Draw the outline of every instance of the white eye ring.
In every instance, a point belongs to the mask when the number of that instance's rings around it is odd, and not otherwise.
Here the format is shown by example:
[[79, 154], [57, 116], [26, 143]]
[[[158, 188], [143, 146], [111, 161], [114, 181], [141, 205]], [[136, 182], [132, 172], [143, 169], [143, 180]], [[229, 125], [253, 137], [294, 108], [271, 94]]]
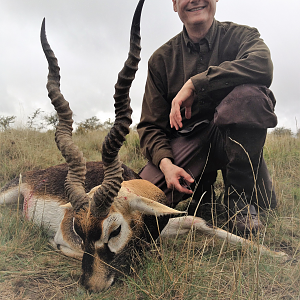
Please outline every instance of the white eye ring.
[[73, 232], [78, 236], [79, 236], [75, 229], [75, 217], [73, 217]]

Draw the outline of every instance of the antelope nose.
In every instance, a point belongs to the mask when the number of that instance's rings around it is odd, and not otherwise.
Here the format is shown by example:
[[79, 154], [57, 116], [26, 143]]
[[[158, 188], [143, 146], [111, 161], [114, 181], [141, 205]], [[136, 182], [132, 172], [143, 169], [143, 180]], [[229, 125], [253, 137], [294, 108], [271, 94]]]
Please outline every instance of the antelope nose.
[[113, 275], [108, 277], [104, 276], [105, 277], [100, 276], [94, 277], [89, 278], [89, 277], [82, 274], [81, 278], [80, 279], [80, 285], [84, 287], [85, 289], [90, 291], [93, 292], [100, 292], [106, 290], [115, 283], [115, 279]]

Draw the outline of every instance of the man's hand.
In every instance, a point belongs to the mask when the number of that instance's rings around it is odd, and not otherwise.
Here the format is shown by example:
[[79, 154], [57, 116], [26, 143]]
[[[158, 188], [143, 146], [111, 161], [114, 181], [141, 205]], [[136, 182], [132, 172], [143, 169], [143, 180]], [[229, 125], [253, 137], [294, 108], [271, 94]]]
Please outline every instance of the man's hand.
[[171, 160], [168, 158], [163, 158], [160, 163], [159, 166], [161, 170], [164, 174], [168, 189], [174, 189], [174, 188], [180, 192], [188, 194], [192, 194], [194, 192], [193, 191], [183, 186], [181, 182], [185, 183], [186, 187], [187, 186], [194, 182], [193, 178], [183, 169], [173, 164]]
[[173, 98], [172, 105], [170, 115], [170, 124], [171, 128], [175, 127], [176, 131], [177, 130], [182, 127], [182, 119], [180, 111], [181, 106], [185, 107], [185, 117], [188, 119], [192, 118], [191, 117], [191, 107], [193, 103], [194, 99], [194, 96], [195, 88], [190, 78], [183, 86], [174, 99]]

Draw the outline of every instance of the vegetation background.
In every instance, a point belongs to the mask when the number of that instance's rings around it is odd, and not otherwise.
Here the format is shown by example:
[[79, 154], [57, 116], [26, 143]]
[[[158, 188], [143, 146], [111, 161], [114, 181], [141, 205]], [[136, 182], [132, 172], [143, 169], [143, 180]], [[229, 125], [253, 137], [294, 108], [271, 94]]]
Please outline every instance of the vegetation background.
[[[264, 151], [264, 155], [273, 179], [278, 199], [278, 208], [274, 211], [266, 212], [262, 217], [266, 225], [265, 231], [255, 241], [274, 249], [284, 251], [291, 257], [287, 262], [267, 256], [263, 256], [251, 249], [228, 245], [216, 239], [210, 238], [197, 232], [191, 232], [186, 236], [171, 240], [161, 240], [142, 256], [137, 256], [137, 261], [132, 264], [130, 275], [122, 277], [116, 284], [107, 291], [97, 294], [90, 294], [78, 286], [81, 262], [63, 256], [49, 245], [46, 230], [23, 219], [18, 207], [0, 206], [0, 299], [165, 299], [294, 299], [300, 299], [300, 163], [300, 139], [288, 129], [278, 128], [268, 135]], [[11, 129], [14, 117], [0, 117], [0, 187], [23, 172], [48, 167], [64, 162], [54, 142], [54, 131], [45, 129], [56, 125], [57, 120], [55, 115], [45, 116], [38, 110], [28, 120], [27, 126], [17, 129]], [[102, 124], [95, 116], [76, 125], [74, 139], [88, 160], [101, 160], [101, 145], [107, 131], [112, 124], [109, 120]], [[120, 152], [121, 160], [136, 172], [146, 163], [140, 153], [137, 133], [133, 128]], [[222, 195], [222, 181], [218, 180], [217, 187]], [[227, 226], [220, 219], [218, 226]]]

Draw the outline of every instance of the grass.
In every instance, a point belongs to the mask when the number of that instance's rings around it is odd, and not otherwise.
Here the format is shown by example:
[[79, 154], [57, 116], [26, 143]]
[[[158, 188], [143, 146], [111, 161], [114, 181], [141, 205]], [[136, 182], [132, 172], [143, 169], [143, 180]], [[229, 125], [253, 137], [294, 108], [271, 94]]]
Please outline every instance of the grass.
[[[80, 262], [66, 257], [55, 251], [49, 245], [46, 231], [21, 217], [14, 208], [6, 206], [0, 207], [0, 299], [125, 299], [177, 299], [250, 299], [300, 299], [300, 180], [300, 139], [289, 136], [277, 136], [269, 134], [265, 148], [265, 159], [273, 177], [278, 200], [278, 209], [267, 213], [263, 218], [266, 225], [266, 233], [256, 238], [258, 242], [263, 243], [272, 249], [284, 251], [290, 255], [290, 260], [286, 262], [267, 256], [261, 256], [253, 250], [230, 245], [216, 239], [204, 236], [197, 232], [191, 232], [187, 235], [173, 240], [160, 240], [158, 245], [152, 245], [152, 249], [145, 251], [143, 256], [137, 256], [137, 261], [132, 263], [130, 275], [122, 278], [107, 291], [97, 294], [90, 294], [79, 287], [78, 282], [80, 274]], [[53, 140], [53, 132], [42, 133], [28, 130], [14, 130], [0, 133], [0, 151], [1, 157], [0, 178], [1, 186], [20, 172], [37, 168], [43, 168], [60, 163], [62, 160]], [[88, 160], [101, 160], [100, 148], [105, 134], [100, 131], [81, 135], [75, 135], [74, 138]], [[146, 163], [139, 154], [137, 133], [132, 131], [121, 151], [121, 159], [136, 171]]]
[[[45, 168], [65, 162], [58, 150], [54, 141], [54, 131], [40, 132], [35, 130], [23, 129], [11, 130], [0, 133], [0, 154], [1, 158], [0, 163], [0, 186], [2, 186], [7, 182], [22, 173], [32, 170]], [[97, 161], [101, 160], [101, 153], [102, 143], [107, 132], [99, 130], [97, 131], [89, 131], [84, 134], [74, 134], [74, 140], [88, 161]], [[122, 161], [126, 162], [128, 166], [137, 171], [146, 163], [139, 151], [139, 143], [138, 136], [136, 131], [131, 131], [126, 140], [119, 154]]]

